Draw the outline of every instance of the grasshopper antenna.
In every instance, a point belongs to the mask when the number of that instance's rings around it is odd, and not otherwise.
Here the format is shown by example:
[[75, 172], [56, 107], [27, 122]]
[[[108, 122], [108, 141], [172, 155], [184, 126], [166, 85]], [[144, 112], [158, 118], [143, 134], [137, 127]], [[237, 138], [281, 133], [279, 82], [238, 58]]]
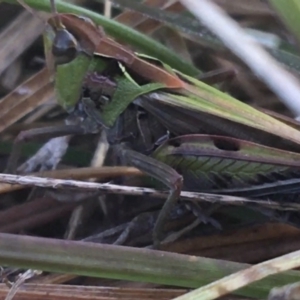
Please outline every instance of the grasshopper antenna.
[[50, 0], [51, 8], [51, 12], [56, 15], [57, 15], [57, 10], [56, 5], [54, 0]]
[[55, 16], [56, 24], [57, 29], [63, 29], [65, 28], [64, 25], [63, 25], [59, 14], [58, 14], [56, 5], [55, 0], [50, 0], [51, 7], [51, 11], [54, 16]]

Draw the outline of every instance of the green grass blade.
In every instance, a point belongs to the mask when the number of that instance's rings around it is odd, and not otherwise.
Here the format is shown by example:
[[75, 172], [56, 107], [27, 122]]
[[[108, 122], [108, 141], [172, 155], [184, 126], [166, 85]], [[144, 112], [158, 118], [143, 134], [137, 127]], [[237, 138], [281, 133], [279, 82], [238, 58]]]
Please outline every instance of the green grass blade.
[[[56, 3], [58, 12], [65, 13], [72, 13], [85, 16], [93, 20], [97, 24], [102, 26], [108, 34], [135, 47], [144, 53], [152, 56], [168, 64], [173, 68], [178, 70], [191, 76], [195, 76], [201, 73], [197, 68], [183, 60], [182, 58], [161, 44], [141, 33], [120, 23], [84, 8], [62, 1], [57, 0]], [[24, 2], [35, 9], [50, 12], [50, 0], [24, 0]], [[18, 4], [17, 0], [5, 0], [5, 2], [13, 4]]]
[[[195, 288], [205, 285], [225, 276], [249, 267], [249, 265], [238, 263], [206, 258], [136, 248], [98, 244], [83, 242], [41, 238], [0, 233], [0, 265], [35, 269], [53, 272], [73, 274], [87, 276], [145, 282], [175, 286]], [[300, 281], [300, 272], [290, 271], [285, 273], [272, 276], [236, 292], [240, 295], [261, 298], [266, 296], [272, 287]]]
[[191, 86], [187, 85], [186, 90], [182, 91], [181, 95], [175, 95], [167, 93], [160, 93], [159, 100], [169, 105], [173, 106], [182, 107], [197, 112], [203, 112], [217, 116], [267, 132], [274, 134], [291, 141], [300, 144], [300, 132], [290, 126], [285, 124], [270, 116], [234, 98], [227, 94], [222, 92], [215, 88], [195, 79], [183, 74], [180, 74], [187, 80], [191, 82]]

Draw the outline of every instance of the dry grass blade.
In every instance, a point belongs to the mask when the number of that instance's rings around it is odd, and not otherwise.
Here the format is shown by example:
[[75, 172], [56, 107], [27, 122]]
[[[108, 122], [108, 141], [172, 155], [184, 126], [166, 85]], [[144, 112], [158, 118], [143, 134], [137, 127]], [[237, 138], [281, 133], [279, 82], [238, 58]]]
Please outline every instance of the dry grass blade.
[[[187, 254], [204, 256], [202, 251], [206, 250], [207, 252], [216, 250], [216, 253], [222, 247], [231, 246], [234, 248], [241, 244], [246, 244], [247, 242], [249, 247], [252, 243], [257, 243], [265, 241], [276, 240], [286, 238], [297, 240], [300, 236], [300, 230], [291, 226], [284, 224], [269, 223], [267, 224], [259, 225], [248, 228], [240, 228], [236, 230], [230, 230], [225, 235], [221, 233], [209, 236], [201, 236], [189, 239], [182, 243], [182, 241], [177, 241], [171, 244], [165, 244], [161, 250]], [[259, 250], [256, 248], [256, 259], [259, 259], [258, 254]], [[266, 252], [270, 250], [270, 246], [264, 249]], [[208, 252], [208, 257], [211, 257]], [[291, 251], [295, 251], [295, 248]]]
[[30, 78], [19, 86], [12, 92], [2, 99], [0, 103], [0, 132], [1, 132], [21, 118], [30, 112], [38, 106], [44, 104], [53, 98], [54, 96], [52, 83], [50, 82], [49, 75], [47, 69], [42, 69], [42, 70]]
[[[162, 23], [156, 20], [152, 19], [147, 19], [149, 20], [146, 20], [137, 26], [136, 29], [146, 34], [150, 34], [156, 30], [163, 25]], [[163, 10], [174, 13], [180, 13], [184, 11], [184, 8], [180, 2], [173, 2], [175, 3], [171, 3], [169, 6], [165, 5], [162, 8]]]
[[49, 82], [49, 74], [48, 70], [45, 68], [39, 72], [31, 77], [26, 81], [18, 86], [15, 90], [10, 93], [0, 101], [0, 116], [2, 117], [16, 106], [27, 99], [27, 98], [31, 96], [35, 93], [42, 87], [48, 84]]
[[[43, 31], [44, 29], [44, 25], [40, 19], [33, 17], [31, 13], [25, 11], [18, 16], [0, 35], [1, 44], [0, 57], [0, 74], [2, 74], [5, 69], [32, 44]], [[48, 14], [43, 13], [44, 17]]]
[[54, 220], [67, 216], [70, 212], [78, 204], [74, 203], [61, 203], [51, 198], [47, 197], [43, 197], [42, 199], [40, 198], [35, 199], [29, 202], [14, 206], [5, 210], [0, 211], [0, 232], [13, 233], [17, 233], [21, 231], [28, 230], [42, 226]]
[[[125, 11], [114, 19], [121, 23], [132, 27], [141, 32], [145, 34], [150, 35], [158, 29], [164, 25], [161, 22], [147, 17], [140, 13], [133, 11]], [[184, 41], [180, 34], [168, 27], [166, 27], [161, 35], [166, 44], [177, 53], [178, 53], [187, 61], [191, 62], [191, 58]], [[180, 2], [172, 0], [167, 1], [155, 0], [144, 1], [143, 5], [160, 8], [162, 10], [177, 13], [183, 12], [184, 8]], [[169, 40], [165, 41], [166, 36]]]
[[258, 16], [263, 16], [274, 15], [274, 14], [267, 4], [259, 0], [244, 1], [236, 0], [226, 1], [228, 0], [215, 0], [216, 3], [224, 8], [228, 13], [235, 14], [235, 13], [241, 15], [241, 14]]
[[161, 19], [164, 17], [160, 16], [160, 21], [153, 19], [149, 18], [148, 13], [149, 15], [149, 9], [154, 8], [159, 8], [163, 11], [175, 13], [179, 13], [184, 11], [184, 8], [180, 2], [176, 1], [152, 1], [144, 2], [140, 7], [140, 3], [133, 3], [129, 1], [124, 2], [124, 1], [115, 0], [112, 2], [117, 5], [121, 5], [122, 7], [127, 8], [133, 9], [133, 11], [125, 12], [115, 18], [118, 21], [129, 26], [133, 27], [139, 31], [145, 34], [150, 34], [162, 26], [163, 21]]
[[296, 268], [300, 267], [300, 250], [295, 252], [291, 253], [262, 263], [223, 278], [194, 291], [174, 299], [179, 300], [193, 300], [191, 299], [211, 300], [228, 294], [254, 282], [262, 279], [268, 276], [276, 274]]
[[[119, 15], [116, 18], [115, 16], [115, 20], [123, 24], [131, 27], [135, 27], [145, 21], [146, 17], [134, 11], [125, 11]], [[150, 6], [159, 7], [160, 7], [165, 4], [166, 1], [164, 0], [148, 0], [143, 3]]]
[[38, 106], [46, 103], [54, 97], [53, 88], [51, 84], [48, 84], [40, 89], [33, 95], [28, 98], [15, 107], [4, 116], [1, 120], [0, 127], [0, 131], [2, 131], [6, 128], [14, 123], [32, 111]]
[[231, 261], [244, 262], [248, 263], [253, 264], [270, 259], [270, 257], [276, 257], [295, 251], [299, 250], [300, 243], [298, 242], [298, 238], [292, 237], [290, 238], [275, 238], [270, 240], [266, 240], [254, 242], [247, 242], [239, 244], [232, 244], [227, 246], [223, 246], [210, 249], [205, 249], [196, 253], [200, 256], [222, 259]]
[[[126, 300], [133, 299], [149, 300], [152, 299], [167, 300], [183, 294], [186, 291], [182, 289], [153, 289], [131, 288], [109, 287], [69, 285], [49, 284], [34, 284], [26, 283], [19, 288], [14, 299], [23, 300], [41, 299], [46, 300], [76, 300], [82, 299], [105, 300], [122, 299]], [[0, 284], [0, 299], [3, 300], [8, 291], [8, 287], [4, 284]]]

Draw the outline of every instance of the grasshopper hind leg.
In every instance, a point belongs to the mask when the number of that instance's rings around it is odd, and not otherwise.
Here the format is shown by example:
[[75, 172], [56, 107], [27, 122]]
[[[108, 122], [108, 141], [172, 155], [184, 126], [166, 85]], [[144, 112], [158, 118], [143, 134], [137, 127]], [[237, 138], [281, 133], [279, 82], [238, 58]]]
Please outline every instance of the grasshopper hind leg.
[[181, 175], [176, 172], [173, 168], [169, 166], [164, 163], [160, 162], [153, 158], [147, 156], [135, 151], [128, 149], [122, 145], [114, 146], [115, 150], [120, 157], [129, 164], [137, 168], [146, 173], [150, 176], [160, 181], [164, 184], [169, 188], [169, 195], [160, 212], [156, 221], [153, 231], [153, 243], [155, 248], [159, 248], [160, 244], [163, 239], [163, 228], [167, 219], [169, 213], [176, 203], [180, 196], [180, 194], [183, 184], [183, 179]]

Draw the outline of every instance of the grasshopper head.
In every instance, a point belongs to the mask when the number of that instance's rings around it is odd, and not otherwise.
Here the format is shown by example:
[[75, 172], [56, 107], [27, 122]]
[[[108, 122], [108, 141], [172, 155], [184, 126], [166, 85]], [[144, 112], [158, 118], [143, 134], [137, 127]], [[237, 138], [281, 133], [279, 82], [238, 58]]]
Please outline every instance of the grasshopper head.
[[[57, 98], [57, 102], [65, 109], [69, 112], [73, 111], [78, 101], [80, 100], [82, 91], [82, 85], [90, 63], [91, 57], [85, 49], [84, 43], [82, 43], [83, 37], [78, 35], [76, 28], [80, 27], [80, 23], [74, 23], [68, 14], [58, 14], [52, 7], [53, 15], [48, 21], [48, 27], [44, 34], [45, 54], [48, 69], [54, 74], [55, 90]], [[65, 22], [66, 17], [70, 22]]]
[[94, 59], [95, 50], [101, 41], [104, 34], [90, 19], [73, 14], [66, 13], [61, 15], [57, 13], [54, 0], [50, 0], [51, 2], [53, 15], [48, 21], [48, 27], [44, 36], [46, 61], [48, 67], [55, 75], [55, 88], [58, 103], [69, 112], [72, 112], [75, 108], [82, 96], [84, 80], [88, 71], [95, 68], [102, 70], [107, 64], [100, 59]]
[[52, 46], [52, 54], [56, 65], [59, 65], [68, 63], [75, 59], [78, 53], [78, 43], [74, 36], [65, 28], [60, 28], [56, 31]]
[[48, 21], [48, 23], [51, 27], [54, 33], [54, 37], [52, 41], [51, 53], [53, 56], [56, 65], [65, 64], [70, 62], [76, 58], [78, 51], [78, 43], [76, 39], [72, 33], [68, 30], [62, 22], [62, 16], [57, 13], [55, 4], [55, 0], [50, 0], [53, 16]]

